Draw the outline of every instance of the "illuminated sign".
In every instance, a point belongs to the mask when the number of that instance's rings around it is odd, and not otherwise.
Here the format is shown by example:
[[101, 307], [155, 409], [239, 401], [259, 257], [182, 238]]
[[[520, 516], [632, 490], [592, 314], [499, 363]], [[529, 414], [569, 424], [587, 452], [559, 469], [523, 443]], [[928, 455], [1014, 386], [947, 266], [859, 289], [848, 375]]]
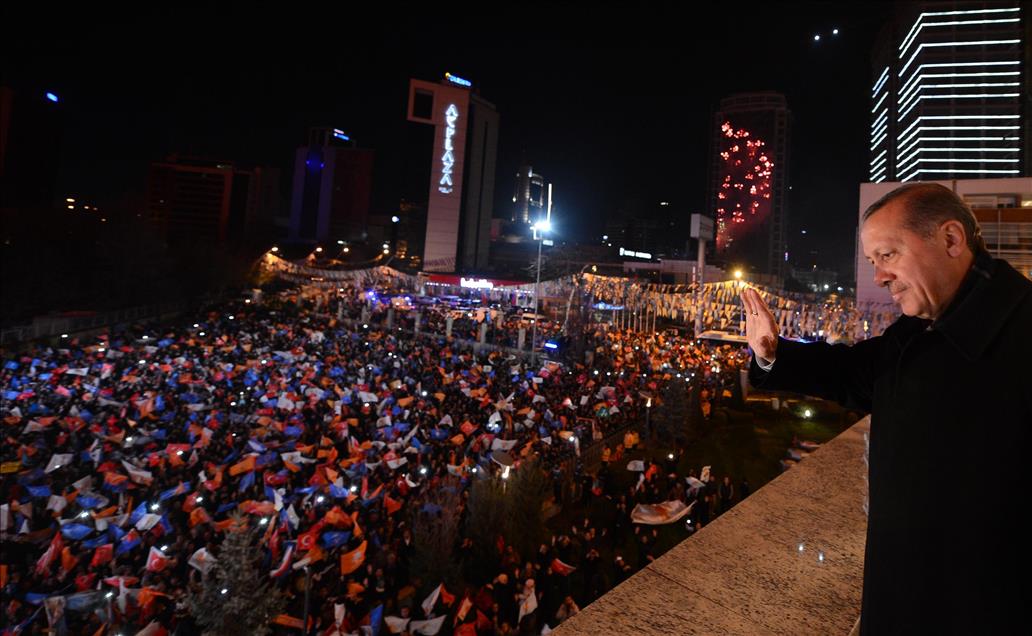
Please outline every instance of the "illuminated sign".
[[342, 130], [338, 129], [333, 129], [333, 137], [346, 141], [350, 141], [350, 137], [343, 132]]
[[444, 152], [441, 157], [442, 167], [442, 172], [438, 188], [441, 193], [447, 194], [453, 191], [452, 171], [455, 162], [454, 155], [453, 139], [456, 133], [456, 123], [459, 115], [458, 110], [455, 104], [450, 104], [445, 112], [446, 125], [444, 139]]
[[645, 259], [651, 259], [652, 257], [651, 253], [639, 252], [627, 250], [621, 247], [619, 250], [619, 256], [628, 256], [640, 258]]
[[472, 85], [471, 81], [455, 76], [450, 73], [445, 73], [445, 78], [450, 82], [462, 86], [467, 87], [471, 87]]
[[462, 277], [460, 280], [460, 286], [465, 288], [482, 289], [493, 289], [494, 285], [491, 281], [484, 279], [475, 279]]

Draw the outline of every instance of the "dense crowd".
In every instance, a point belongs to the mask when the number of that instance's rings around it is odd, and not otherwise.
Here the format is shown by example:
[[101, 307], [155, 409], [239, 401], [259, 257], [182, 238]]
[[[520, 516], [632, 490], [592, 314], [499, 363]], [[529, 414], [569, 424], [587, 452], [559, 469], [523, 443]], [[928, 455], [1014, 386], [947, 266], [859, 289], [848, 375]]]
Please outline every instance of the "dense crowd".
[[[500, 537], [495, 575], [488, 580], [464, 569], [464, 589], [451, 590], [413, 575], [413, 526], [422, 514], [434, 514], [435, 492], [452, 491], [462, 521], [472, 482], [533, 465], [558, 481], [559, 467], [575, 461], [582, 448], [612, 431], [643, 420], [645, 407], [672, 382], [698, 381], [717, 397], [744, 359], [739, 351], [668, 334], [638, 333], [597, 326], [587, 334], [587, 360], [548, 361], [539, 365], [499, 351], [476, 353], [467, 346], [432, 333], [416, 338], [397, 332], [414, 316], [398, 310], [396, 328], [386, 329], [384, 303], [370, 303], [365, 291], [324, 296], [232, 303], [176, 327], [142, 328], [5, 357], [0, 383], [5, 444], [0, 448], [3, 617], [5, 628], [39, 633], [49, 621], [59, 633], [96, 634], [106, 623], [134, 631], [193, 633], [200, 629], [184, 601], [217, 559], [223, 539], [243, 522], [261, 531], [262, 567], [288, 600], [285, 617], [304, 615], [306, 562], [315, 573], [309, 600], [313, 628], [322, 633], [357, 633], [364, 623], [380, 633], [533, 634], [566, 618], [654, 557], [655, 528], [630, 523], [637, 503], [694, 502], [689, 527], [704, 524], [735, 498], [730, 482], [675, 476], [672, 464], [644, 462], [638, 482], [625, 489], [616, 485], [623, 446], [607, 450], [601, 470], [586, 475], [578, 490], [581, 515], [568, 531], [556, 533], [533, 554], [519, 554], [508, 538]], [[521, 326], [516, 313], [492, 321], [501, 338], [511, 338]], [[473, 560], [470, 538], [460, 530], [459, 555], [466, 566]], [[364, 318], [369, 326], [347, 325], [340, 318]], [[426, 325], [434, 328], [441, 314], [429, 310]], [[466, 337], [470, 326], [459, 320], [456, 336]], [[632, 532], [637, 550], [631, 555], [624, 549]], [[296, 633], [288, 619], [274, 629]]]

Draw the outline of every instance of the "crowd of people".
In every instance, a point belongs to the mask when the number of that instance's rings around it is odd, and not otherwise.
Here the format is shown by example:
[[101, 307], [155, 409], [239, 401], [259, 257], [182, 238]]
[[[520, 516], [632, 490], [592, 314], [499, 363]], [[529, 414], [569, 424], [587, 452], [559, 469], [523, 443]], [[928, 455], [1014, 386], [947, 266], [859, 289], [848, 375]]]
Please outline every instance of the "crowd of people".
[[[370, 303], [367, 290], [302, 297], [297, 293], [220, 305], [182, 324], [142, 327], [5, 356], [0, 377], [0, 410], [6, 443], [0, 448], [3, 621], [9, 631], [95, 634], [112, 625], [131, 633], [199, 633], [203, 622], [188, 611], [187, 596], [204, 583], [226, 535], [245, 525], [258, 531], [262, 570], [288, 600], [273, 629], [295, 634], [306, 604], [316, 633], [357, 633], [366, 624], [376, 633], [532, 634], [556, 625], [655, 557], [656, 527], [631, 523], [634, 506], [678, 500], [692, 505], [687, 527], [695, 529], [748, 493], [706, 475], [676, 475], [676, 460], [643, 462], [637, 483], [620, 487], [622, 446], [605, 453], [601, 467], [586, 474], [572, 509], [578, 520], [530, 554], [519, 554], [510, 538], [499, 537], [495, 576], [483, 581], [467, 570], [457, 590], [415, 575], [413, 528], [420, 514], [433, 514], [434, 492], [454, 491], [461, 521], [473, 482], [531, 465], [558, 480], [557, 467], [576, 461], [582, 449], [610, 432], [644, 420], [644, 410], [672, 384], [697, 382], [716, 395], [745, 359], [739, 349], [710, 345], [681, 336], [594, 326], [587, 334], [587, 359], [537, 363], [498, 350], [478, 352], [437, 332], [417, 337], [397, 331], [413, 315], [400, 310], [390, 330], [385, 323], [386, 303]], [[463, 564], [473, 559], [470, 538], [460, 526], [457, 548]], [[508, 339], [522, 326], [512, 313], [494, 324]], [[306, 601], [306, 569], [315, 573]], [[341, 320], [369, 318], [361, 325]]]

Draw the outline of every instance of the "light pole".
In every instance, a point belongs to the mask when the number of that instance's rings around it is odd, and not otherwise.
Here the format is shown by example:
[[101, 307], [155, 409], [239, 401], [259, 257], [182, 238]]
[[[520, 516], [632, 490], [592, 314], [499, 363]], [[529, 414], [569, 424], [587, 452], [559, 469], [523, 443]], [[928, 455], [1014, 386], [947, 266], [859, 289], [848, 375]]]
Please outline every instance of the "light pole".
[[547, 218], [538, 222], [531, 226], [534, 240], [538, 242], [537, 262], [536, 271], [536, 280], [534, 290], [534, 316], [532, 328], [531, 350], [532, 358], [536, 360], [536, 333], [538, 318], [538, 297], [541, 271], [542, 235], [550, 231], [550, 222]]
[[[745, 312], [740, 293], [739, 294], [740, 315], [739, 328], [739, 335], [743, 335], [745, 319]], [[736, 269], [733, 274], [736, 281], [736, 287], [741, 288], [742, 284], [742, 277], [743, 273], [741, 269]]]

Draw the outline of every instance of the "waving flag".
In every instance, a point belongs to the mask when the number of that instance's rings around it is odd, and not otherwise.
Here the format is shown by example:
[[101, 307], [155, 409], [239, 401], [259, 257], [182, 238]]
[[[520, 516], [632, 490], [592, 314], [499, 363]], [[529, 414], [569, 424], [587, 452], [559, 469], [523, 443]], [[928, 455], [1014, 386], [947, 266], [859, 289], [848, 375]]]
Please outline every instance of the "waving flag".
[[557, 558], [555, 558], [550, 565], [550, 568], [552, 572], [565, 576], [569, 575], [576, 570], [576, 567], [569, 565]]
[[163, 552], [152, 546], [148, 555], [145, 569], [148, 571], [159, 572], [165, 569], [168, 564], [169, 559]]
[[290, 570], [290, 566], [294, 551], [294, 545], [292, 542], [287, 544], [287, 547], [282, 560], [277, 568], [271, 571], [270, 576], [276, 578], [286, 573]]
[[347, 531], [327, 531], [319, 538], [326, 549], [331, 549], [343, 546], [347, 543], [351, 536], [351, 532]]
[[93, 532], [93, 528], [84, 524], [74, 523], [70, 523], [61, 527], [61, 534], [66, 538], [72, 540], [81, 540]]
[[203, 547], [194, 552], [188, 560], [188, 565], [196, 569], [205, 575], [210, 571], [217, 561], [217, 559]]
[[63, 541], [61, 533], [56, 533], [47, 549], [37, 562], [36, 567], [36, 574], [41, 575], [49, 570], [50, 566], [60, 553], [63, 548]]
[[90, 568], [96, 568], [109, 562], [113, 559], [114, 555], [113, 544], [108, 543], [101, 546], [96, 549], [90, 563]]
[[340, 567], [342, 576], [349, 574], [359, 568], [365, 560], [365, 553], [367, 545], [367, 541], [363, 541], [361, 545], [356, 549], [350, 552], [343, 554], [340, 559]]
[[159, 496], [159, 501], [164, 501], [173, 497], [190, 492], [192, 486], [187, 482], [180, 482], [176, 487], [163, 491]]
[[44, 472], [48, 474], [64, 466], [68, 466], [72, 461], [74, 455], [70, 453], [62, 454], [58, 454], [54, 453], [51, 457], [44, 471]]
[[426, 636], [434, 636], [438, 634], [447, 616], [443, 615], [433, 619], [418, 621], [412, 621], [409, 625], [410, 632], [413, 634], [420, 634]]
[[678, 521], [690, 512], [695, 502], [690, 505], [685, 505], [681, 500], [673, 500], [654, 505], [637, 504], [631, 514], [633, 523], [638, 523], [652, 525], [659, 525], [672, 523]]

